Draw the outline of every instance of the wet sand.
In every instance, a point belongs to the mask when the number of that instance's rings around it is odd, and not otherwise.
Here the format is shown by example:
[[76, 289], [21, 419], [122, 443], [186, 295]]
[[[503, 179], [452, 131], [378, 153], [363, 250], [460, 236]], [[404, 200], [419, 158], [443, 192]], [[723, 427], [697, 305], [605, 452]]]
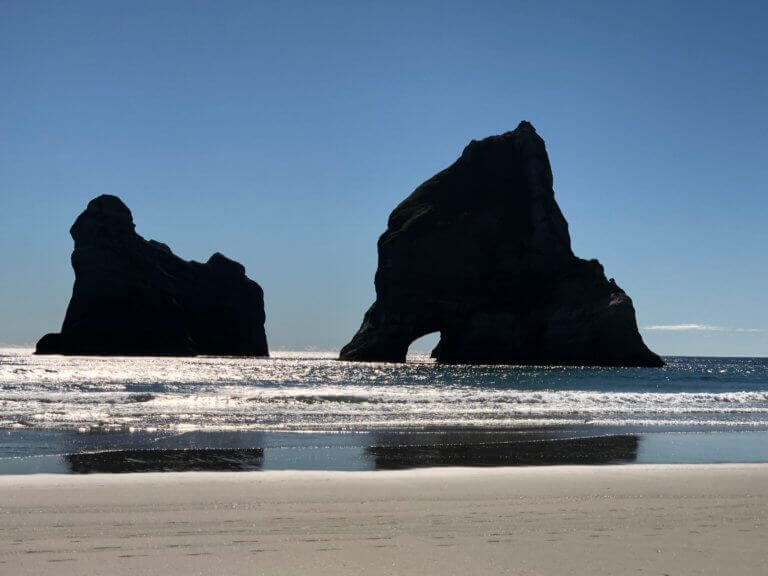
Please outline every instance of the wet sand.
[[0, 574], [273, 574], [286, 575], [407, 574], [438, 575], [525, 574], [764, 574], [768, 561], [768, 465], [726, 464], [718, 465], [655, 465], [464, 469], [451, 468], [373, 472], [247, 472], [0, 476]]

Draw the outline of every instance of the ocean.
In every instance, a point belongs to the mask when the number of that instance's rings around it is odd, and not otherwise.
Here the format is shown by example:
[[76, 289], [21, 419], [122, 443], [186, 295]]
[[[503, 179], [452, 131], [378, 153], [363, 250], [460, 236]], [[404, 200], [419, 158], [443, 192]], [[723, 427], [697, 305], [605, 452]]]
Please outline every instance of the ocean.
[[[768, 359], [667, 357], [664, 369], [640, 369], [437, 365], [426, 355], [412, 355], [406, 364], [350, 363], [337, 361], [331, 352], [276, 352], [269, 359], [35, 356], [29, 349], [4, 349], [0, 351], [0, 473], [103, 471], [140, 471], [146, 469], [238, 469], [291, 468], [369, 469], [437, 465], [494, 465], [568, 463], [768, 461]], [[126, 469], [123, 461], [132, 461], [137, 470]]]

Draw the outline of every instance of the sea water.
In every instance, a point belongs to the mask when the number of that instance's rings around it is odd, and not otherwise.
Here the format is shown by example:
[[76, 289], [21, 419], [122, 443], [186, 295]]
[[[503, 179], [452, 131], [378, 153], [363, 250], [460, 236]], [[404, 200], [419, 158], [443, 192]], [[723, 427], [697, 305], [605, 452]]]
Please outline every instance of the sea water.
[[[327, 465], [344, 450], [380, 449], [374, 460], [392, 462], [392, 454], [382, 455], [381, 450], [409, 446], [496, 446], [515, 441], [568, 440], [591, 437], [643, 436], [646, 446], [658, 442], [651, 433], [712, 432], [709, 446], [721, 445], [716, 460], [763, 461], [762, 451], [736, 449], [745, 445], [761, 446], [768, 430], [768, 359], [667, 357], [665, 367], [643, 369], [438, 365], [425, 355], [414, 355], [404, 364], [338, 362], [335, 352], [275, 352], [271, 358], [257, 359], [197, 357], [192, 358], [35, 356], [27, 349], [3, 349], [0, 358], [0, 458], [88, 452], [122, 448], [230, 449], [323, 448], [315, 465], [307, 465], [307, 450], [299, 467], [346, 468], [343, 464]], [[471, 464], [481, 451], [475, 448], [451, 462]], [[670, 460], [661, 447], [654, 461]], [[514, 455], [523, 464], [535, 452]], [[574, 450], [585, 452], [594, 449], [581, 442]], [[761, 432], [757, 435], [732, 435], [744, 431]], [[637, 445], [630, 460], [639, 460]], [[617, 444], [620, 455], [628, 448]], [[425, 461], [443, 461], [430, 455]]]

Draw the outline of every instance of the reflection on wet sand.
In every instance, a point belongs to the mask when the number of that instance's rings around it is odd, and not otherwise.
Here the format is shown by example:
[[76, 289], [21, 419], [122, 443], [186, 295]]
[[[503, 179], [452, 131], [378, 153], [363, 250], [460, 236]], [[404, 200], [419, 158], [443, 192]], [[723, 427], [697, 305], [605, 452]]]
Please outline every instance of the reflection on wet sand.
[[367, 447], [365, 452], [374, 458], [376, 469], [397, 469], [421, 467], [452, 466], [516, 466], [578, 464], [613, 464], [633, 462], [637, 457], [639, 442], [638, 435], [613, 435], [609, 436], [539, 440], [518, 440], [510, 442], [495, 442], [479, 444], [384, 445]]
[[234, 471], [261, 470], [264, 450], [258, 447], [249, 449], [193, 449], [121, 450], [90, 453], [68, 454], [64, 458], [72, 473], [82, 474], [95, 473], [160, 472], [204, 471]]
[[[101, 473], [187, 471], [313, 470], [367, 470], [441, 466], [510, 466], [566, 464], [599, 464], [661, 461], [659, 454], [679, 454], [669, 450], [680, 446], [680, 438], [670, 449], [671, 439], [652, 442], [647, 436], [618, 434], [613, 430], [578, 430], [564, 427], [544, 430], [472, 430], [462, 429], [395, 431], [379, 431], [360, 434], [307, 434], [244, 432], [193, 432], [178, 434], [170, 432], [119, 432], [80, 434], [73, 432], [26, 431], [9, 433], [0, 447], [0, 474], [57, 473]], [[28, 457], [20, 457], [18, 446], [32, 446], [36, 450]], [[648, 452], [647, 445], [656, 446], [653, 453]]]

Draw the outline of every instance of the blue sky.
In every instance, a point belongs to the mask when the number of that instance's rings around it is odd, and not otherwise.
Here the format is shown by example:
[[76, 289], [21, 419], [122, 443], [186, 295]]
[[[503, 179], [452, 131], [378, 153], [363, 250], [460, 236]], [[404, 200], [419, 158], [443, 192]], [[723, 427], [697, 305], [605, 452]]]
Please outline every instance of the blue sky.
[[764, 2], [285, 2], [103, 1], [33, 2], [0, 1], [0, 342], [21, 345], [59, 328], [72, 288], [70, 224], [91, 198], [104, 192], [118, 195], [131, 207], [140, 234], [166, 242], [183, 258], [204, 260], [216, 250], [240, 261], [265, 290], [270, 344], [275, 348], [338, 348], [351, 337], [374, 298], [375, 244], [390, 211], [422, 181], [452, 162], [469, 140], [513, 129], [522, 118], [532, 122], [548, 144], [557, 198], [569, 222], [575, 253], [586, 258], [597, 257], [632, 297], [648, 344], [662, 354], [768, 355], [768, 274], [765, 255], [768, 178], [768, 47], [763, 34], [768, 11]]

